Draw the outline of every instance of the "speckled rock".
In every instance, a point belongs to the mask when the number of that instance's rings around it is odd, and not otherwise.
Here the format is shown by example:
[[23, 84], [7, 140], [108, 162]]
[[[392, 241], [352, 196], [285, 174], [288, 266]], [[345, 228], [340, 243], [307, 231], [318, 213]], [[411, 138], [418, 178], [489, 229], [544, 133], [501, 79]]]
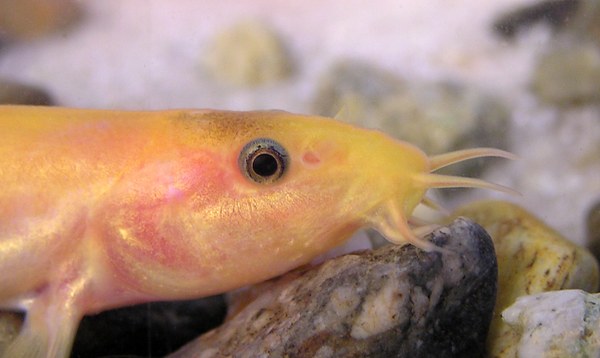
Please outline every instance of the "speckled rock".
[[50, 95], [43, 89], [37, 87], [16, 82], [0, 78], [0, 104], [10, 104], [33, 105], [52, 105], [53, 101]]
[[533, 77], [532, 89], [542, 101], [553, 104], [563, 106], [581, 105], [600, 101], [600, 46], [591, 42], [569, 42], [564, 44], [557, 44], [540, 58], [534, 72]]
[[503, 310], [514, 303], [517, 297], [541, 292], [564, 289], [580, 289], [591, 292], [597, 291], [599, 277], [598, 264], [589, 251], [572, 243], [519, 206], [507, 202], [497, 201], [483, 201], [470, 204], [456, 210], [453, 215], [469, 217], [484, 227], [493, 239], [498, 259], [498, 293], [495, 314], [490, 329], [488, 340], [488, 349], [491, 357], [514, 357], [519, 336], [509, 325], [502, 321], [500, 314]]
[[4, 37], [8, 39], [21, 40], [34, 38], [63, 29], [72, 24], [79, 18], [81, 14], [80, 10], [75, 1], [71, 0], [21, 0], [17, 1], [9, 0], [0, 0], [0, 37]]
[[493, 246], [487, 234], [477, 225], [466, 219], [457, 219], [453, 224], [435, 232], [430, 240], [448, 251], [426, 253], [410, 245], [400, 246], [390, 245], [376, 250], [350, 254], [330, 260], [321, 265], [297, 270], [255, 288], [250, 296], [254, 298], [244, 304], [220, 327], [202, 336], [171, 356], [171, 358], [198, 357], [449, 357], [481, 356], [494, 302], [496, 287], [496, 266]]
[[600, 294], [589, 294], [580, 290], [562, 290], [521, 297], [511, 306], [502, 312], [502, 317], [516, 332], [520, 332], [520, 339], [516, 348], [519, 357], [542, 357], [551, 358], [574, 357], [600, 357]]
[[254, 86], [279, 81], [291, 74], [292, 64], [289, 54], [278, 35], [269, 27], [263, 23], [250, 21], [251, 22], [241, 22], [217, 35], [212, 44], [207, 50], [204, 55], [205, 66], [212, 76], [227, 83], [243, 86]]
[[[429, 154], [436, 154], [469, 147], [488, 146], [506, 149], [510, 115], [503, 103], [496, 99], [460, 85], [445, 83], [408, 83], [388, 72], [364, 63], [355, 61], [343, 61], [335, 65], [323, 75], [314, 99], [313, 111], [318, 114], [337, 117], [348, 122], [382, 130], [400, 139], [408, 141], [418, 146]], [[476, 176], [482, 167], [491, 161], [471, 161], [455, 165], [446, 169], [446, 173]]]

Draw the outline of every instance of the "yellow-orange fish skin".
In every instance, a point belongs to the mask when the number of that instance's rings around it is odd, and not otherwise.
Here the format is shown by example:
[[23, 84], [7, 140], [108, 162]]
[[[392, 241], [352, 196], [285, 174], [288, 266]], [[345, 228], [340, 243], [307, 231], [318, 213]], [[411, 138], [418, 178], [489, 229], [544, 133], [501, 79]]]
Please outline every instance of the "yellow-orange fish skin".
[[[274, 111], [239, 112], [210, 110], [118, 111], [0, 105], [0, 307], [25, 308], [28, 317], [23, 331], [4, 356], [23, 355], [45, 357], [67, 357], [80, 318], [86, 314], [138, 302], [203, 297], [271, 278], [303, 264], [340, 243], [362, 226], [376, 227], [396, 241], [414, 241], [406, 221], [429, 187], [425, 175], [431, 171], [429, 158], [417, 147], [391, 138], [380, 132], [358, 128], [329, 119]], [[239, 159], [241, 150], [256, 138], [267, 138], [280, 144], [288, 154], [288, 161], [281, 178], [269, 184], [253, 182], [245, 173]], [[451, 162], [447, 156], [436, 160], [436, 166]]]

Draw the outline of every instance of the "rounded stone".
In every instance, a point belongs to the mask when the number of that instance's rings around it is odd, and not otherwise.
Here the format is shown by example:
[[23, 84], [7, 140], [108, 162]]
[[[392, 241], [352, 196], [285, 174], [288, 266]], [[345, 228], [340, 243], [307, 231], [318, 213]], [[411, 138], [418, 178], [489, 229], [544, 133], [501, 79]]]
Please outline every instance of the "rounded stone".
[[[322, 76], [313, 101], [314, 112], [326, 116], [334, 116], [347, 122], [384, 131], [399, 139], [407, 141], [419, 147], [426, 153], [432, 155], [470, 147], [486, 147], [507, 148], [510, 113], [506, 107], [500, 100], [460, 84], [446, 82], [434, 83], [409, 83], [389, 72], [363, 62], [355, 61], [341, 61], [333, 66]], [[442, 169], [445, 174], [477, 176], [489, 161], [473, 160]]]
[[570, 41], [568, 45], [557, 45], [541, 56], [534, 71], [532, 89], [542, 101], [561, 106], [581, 105], [600, 101], [600, 48], [595, 44], [590, 42], [576, 43]]
[[215, 37], [212, 44], [205, 53], [204, 62], [207, 69], [214, 77], [227, 83], [242, 86], [254, 86], [279, 81], [287, 77], [291, 72], [292, 65], [288, 52], [280, 38], [271, 28], [260, 22], [242, 22], [222, 32]]
[[502, 320], [500, 314], [504, 309], [513, 304], [518, 297], [525, 295], [555, 290], [570, 289], [580, 289], [594, 293], [598, 289], [599, 279], [599, 270], [597, 261], [588, 250], [571, 242], [524, 209], [512, 203], [489, 200], [469, 204], [456, 210], [452, 216], [462, 216], [470, 218], [484, 227], [493, 239], [498, 261], [498, 293], [495, 311], [488, 338], [488, 352], [491, 357], [501, 356], [514, 357], [520, 336], [518, 332]]
[[411, 245], [389, 245], [376, 250], [358, 252], [335, 258], [316, 266], [300, 268], [281, 277], [256, 286], [237, 296], [225, 324], [192, 341], [170, 358], [241, 356], [264, 357], [465, 357], [483, 356], [485, 340], [495, 301], [497, 271], [493, 245], [488, 235], [481, 227], [466, 219], [458, 219], [450, 225], [434, 232], [429, 239], [445, 251], [425, 252]]
[[53, 100], [49, 93], [43, 89], [35, 86], [20, 83], [0, 78], [0, 104], [36, 105], [53, 105]]
[[515, 303], [502, 312], [503, 320], [521, 334], [516, 347], [517, 357], [600, 357], [600, 294], [590, 294], [580, 290], [561, 290], [519, 297]]
[[0, 1], [0, 36], [4, 37], [10, 40], [24, 40], [36, 38], [50, 33], [59, 31], [71, 25], [79, 19], [81, 15], [80, 9], [76, 1], [70, 0], [53, 0], [49, 1], [29, 0], [9, 1]]

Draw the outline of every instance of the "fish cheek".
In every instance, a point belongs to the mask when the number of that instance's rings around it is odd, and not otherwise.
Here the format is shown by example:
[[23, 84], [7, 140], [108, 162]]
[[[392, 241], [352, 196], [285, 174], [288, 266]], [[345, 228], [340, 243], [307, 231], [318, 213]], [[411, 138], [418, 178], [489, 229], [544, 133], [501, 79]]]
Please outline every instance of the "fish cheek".
[[99, 209], [98, 230], [105, 253], [104, 261], [118, 285], [124, 288], [161, 296], [165, 294], [185, 294], [192, 284], [184, 282], [192, 276], [197, 280], [209, 271], [198, 258], [193, 249], [195, 238], [188, 233], [201, 230], [194, 228], [189, 219], [196, 209], [192, 210], [192, 205], [201, 206], [209, 205], [223, 185], [219, 181], [223, 174], [205, 161], [184, 163], [180, 162], [151, 163], [138, 171], [122, 178], [113, 189]]
[[191, 248], [193, 244], [176, 226], [167, 220], [169, 215], [159, 208], [155, 208], [127, 214], [121, 212], [102, 229], [107, 267], [112, 273], [117, 285], [125, 289], [143, 293], [153, 297], [171, 297], [180, 293], [184, 295], [188, 285], [185, 281], [190, 279], [193, 273], [194, 279], [201, 279], [203, 272], [208, 274], [208, 269], [203, 267]]

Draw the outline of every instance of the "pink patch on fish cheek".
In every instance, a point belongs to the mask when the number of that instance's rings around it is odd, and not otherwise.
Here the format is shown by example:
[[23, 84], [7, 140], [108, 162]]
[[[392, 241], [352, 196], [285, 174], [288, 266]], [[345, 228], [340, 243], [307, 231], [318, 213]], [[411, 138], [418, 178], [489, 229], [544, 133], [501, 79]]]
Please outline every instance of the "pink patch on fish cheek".
[[312, 151], [308, 151], [303, 154], [303, 155], [301, 159], [304, 164], [309, 167], [316, 167], [320, 165], [321, 161], [321, 159], [318, 154]]
[[214, 193], [218, 193], [228, 182], [227, 174], [228, 168], [226, 168], [219, 162], [219, 158], [214, 156], [209, 156], [193, 161], [189, 162], [178, 168], [174, 168], [170, 173], [166, 173], [164, 180], [162, 192], [162, 197], [166, 203], [175, 202], [182, 202], [194, 196], [201, 196], [203, 201], [207, 202], [214, 198]]
[[[177, 272], [186, 273], [192, 270], [199, 278], [209, 273], [199, 260], [191, 254], [187, 245], [191, 244], [192, 240], [183, 240], [177, 230], [170, 230], [156, 227], [152, 218], [137, 218], [145, 223], [131, 230], [127, 239], [121, 238], [119, 233], [114, 231], [109, 234], [112, 238], [106, 248], [107, 259], [110, 263], [111, 269], [117, 280], [126, 287], [145, 291], [156, 285], [162, 285], [163, 275], [167, 272]], [[176, 285], [177, 276], [173, 276], [174, 281], [165, 282], [165, 284]]]
[[[207, 155], [177, 164], [169, 163], [155, 167], [148, 173], [144, 173], [141, 185], [135, 180], [127, 184], [119, 199], [104, 208], [109, 218], [103, 234], [107, 260], [112, 272], [124, 286], [132, 288], [145, 286], [166, 272], [179, 272], [185, 276], [192, 274], [200, 279], [211, 274], [211, 268], [206, 265], [206, 259], [198, 257], [198, 252], [205, 252], [209, 248], [200, 249], [189, 246], [208, 243], [196, 243], [193, 238], [195, 220], [194, 213], [200, 212], [218, 204], [223, 196], [234, 195], [236, 186], [240, 180], [246, 180], [241, 174], [236, 162], [221, 154]], [[208, 250], [213, 263], [228, 260], [227, 253], [218, 247], [212, 247]]]

